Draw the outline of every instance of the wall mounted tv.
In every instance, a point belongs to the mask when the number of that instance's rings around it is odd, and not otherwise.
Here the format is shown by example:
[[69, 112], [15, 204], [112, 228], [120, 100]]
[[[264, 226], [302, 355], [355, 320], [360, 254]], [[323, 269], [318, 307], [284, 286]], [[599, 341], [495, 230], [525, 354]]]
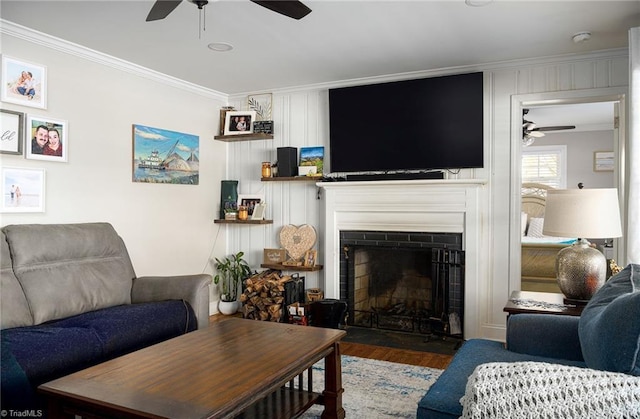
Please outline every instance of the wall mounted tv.
[[375, 172], [423, 172], [434, 169], [483, 168], [483, 73], [473, 73], [393, 82], [333, 89], [329, 90], [330, 140], [330, 168], [332, 173]]

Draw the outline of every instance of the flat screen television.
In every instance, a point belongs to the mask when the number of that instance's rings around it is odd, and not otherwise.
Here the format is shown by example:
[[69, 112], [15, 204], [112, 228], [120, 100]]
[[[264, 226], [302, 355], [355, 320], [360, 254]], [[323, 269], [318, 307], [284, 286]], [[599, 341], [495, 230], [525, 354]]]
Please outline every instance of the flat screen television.
[[483, 168], [483, 73], [472, 73], [341, 88], [329, 89], [330, 145], [330, 169], [332, 173], [375, 172], [416, 172], [440, 169]]

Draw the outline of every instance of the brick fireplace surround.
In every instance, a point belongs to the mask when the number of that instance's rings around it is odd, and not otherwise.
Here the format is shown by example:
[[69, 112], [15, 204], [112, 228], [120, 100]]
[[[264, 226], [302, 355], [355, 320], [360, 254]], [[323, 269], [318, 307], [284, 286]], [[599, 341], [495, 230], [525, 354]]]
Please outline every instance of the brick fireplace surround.
[[486, 182], [482, 180], [435, 180], [383, 181], [365, 182], [323, 182], [316, 184], [324, 190], [324, 222], [323, 226], [324, 284], [325, 298], [340, 298], [340, 231], [380, 231], [446, 233], [462, 233], [462, 248], [465, 252], [464, 320], [463, 329], [465, 339], [480, 336], [480, 319], [478, 301], [480, 276], [485, 266], [480, 256], [482, 247], [487, 245], [482, 226], [483, 211], [481, 190]]

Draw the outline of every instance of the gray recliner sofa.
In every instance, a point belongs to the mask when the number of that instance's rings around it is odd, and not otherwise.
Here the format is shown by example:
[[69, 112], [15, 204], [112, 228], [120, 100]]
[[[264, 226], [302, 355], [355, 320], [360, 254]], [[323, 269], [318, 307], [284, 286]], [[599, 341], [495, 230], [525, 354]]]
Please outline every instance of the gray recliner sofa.
[[37, 393], [37, 385], [90, 366], [208, 325], [210, 274], [137, 277], [123, 241], [109, 223], [86, 223], [82, 224], [41, 224], [9, 225], [2, 228], [0, 234], [1, 358], [2, 410], [41, 409]]

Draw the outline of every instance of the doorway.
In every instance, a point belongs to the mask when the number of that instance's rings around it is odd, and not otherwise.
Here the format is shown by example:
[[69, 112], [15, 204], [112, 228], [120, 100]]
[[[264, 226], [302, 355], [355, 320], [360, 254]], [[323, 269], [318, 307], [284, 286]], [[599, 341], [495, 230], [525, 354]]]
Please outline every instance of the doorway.
[[[625, 102], [626, 88], [608, 88], [576, 91], [516, 95], [512, 97], [512, 128], [511, 179], [510, 226], [511, 230], [510, 241], [510, 289], [521, 289], [522, 285], [521, 281], [523, 257], [521, 222], [523, 221], [521, 195], [523, 179], [522, 166], [522, 154], [523, 150], [522, 131], [523, 109], [529, 109], [526, 119], [538, 123], [533, 118], [537, 115], [545, 126], [549, 124], [558, 125], [570, 125], [571, 123], [544, 119], [545, 114], [562, 116], [562, 111], [578, 110], [579, 106], [584, 110], [600, 106], [610, 106], [616, 120], [611, 142], [611, 149], [597, 151], [613, 151], [614, 160], [613, 171], [608, 176], [595, 173], [592, 164], [575, 174], [568, 171], [565, 177], [567, 188], [576, 188], [578, 183], [583, 183], [585, 187], [617, 187], [622, 219], [626, 220], [625, 211], [624, 153], [625, 149]], [[615, 239], [607, 257], [619, 260], [625, 260], [624, 238]], [[547, 145], [554, 141], [550, 131], [546, 138], [537, 139], [538, 145]], [[573, 153], [574, 155], [585, 152], [584, 147]], [[595, 150], [589, 150], [589, 159], [591, 154]], [[587, 157], [583, 155], [583, 160]]]

